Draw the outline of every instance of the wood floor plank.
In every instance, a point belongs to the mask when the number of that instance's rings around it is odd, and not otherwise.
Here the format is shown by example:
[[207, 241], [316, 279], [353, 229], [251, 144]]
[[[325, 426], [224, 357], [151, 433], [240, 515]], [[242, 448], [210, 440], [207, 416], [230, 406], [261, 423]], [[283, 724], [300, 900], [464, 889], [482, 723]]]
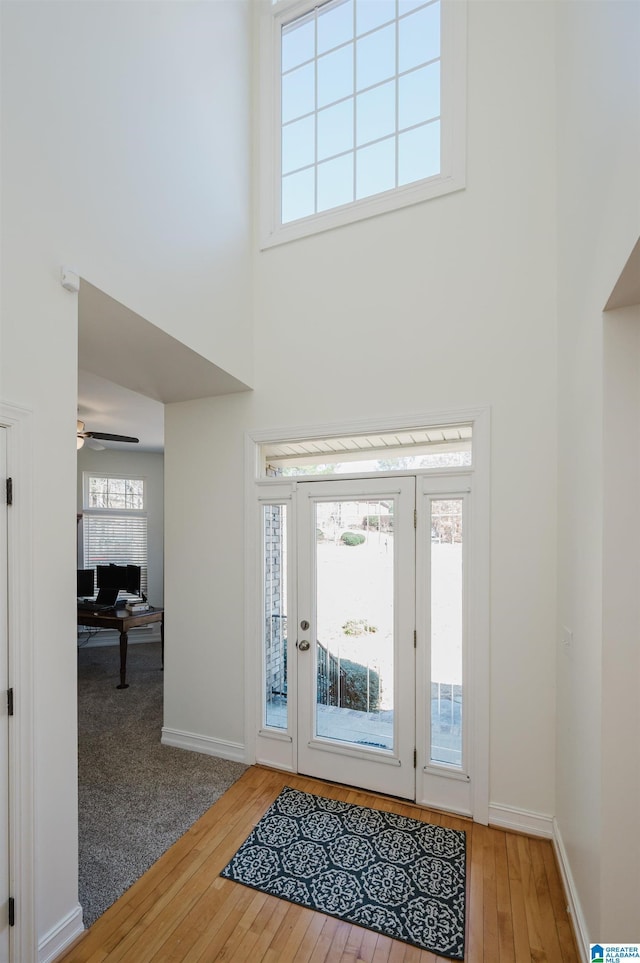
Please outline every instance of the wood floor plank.
[[338, 960], [344, 951], [348, 937], [351, 925], [345, 922], [338, 920], [338, 924], [333, 933], [333, 937], [328, 949], [325, 960], [334, 963]]
[[358, 959], [361, 963], [373, 963], [375, 953], [379, 937], [379, 935], [373, 931], [369, 930], [365, 930], [360, 948]]
[[404, 963], [405, 957], [406, 944], [394, 940], [389, 957], [389, 963]]
[[530, 839], [529, 843], [531, 856], [533, 879], [535, 887], [540, 918], [540, 927], [542, 942], [549, 963], [563, 963], [562, 952], [555, 920], [554, 909], [549, 888], [543, 851], [548, 846], [546, 842], [538, 839]]
[[358, 963], [362, 958], [360, 954], [365, 931], [359, 927], [351, 925], [344, 951], [338, 961], [338, 963]]
[[505, 834], [492, 831], [496, 876], [496, 889], [498, 933], [498, 957], [499, 963], [516, 963], [513, 934], [512, 916], [507, 853]]
[[261, 960], [273, 938], [287, 910], [287, 902], [268, 896], [261, 910], [255, 918], [252, 924], [237, 948], [228, 958], [228, 963], [243, 963], [248, 960]]
[[220, 872], [285, 785], [311, 793], [381, 809], [466, 832], [468, 853], [466, 943], [465, 963], [579, 963], [560, 876], [551, 843], [485, 827], [453, 815], [427, 811], [409, 802], [257, 766], [250, 768], [146, 874], [131, 887], [57, 963], [301, 963], [441, 963], [441, 957], [359, 927], [258, 892], [219, 876]]
[[231, 887], [242, 892], [234, 893], [228, 898], [234, 900], [230, 912], [224, 912], [216, 915], [184, 958], [184, 963], [193, 963], [224, 958], [223, 949], [234, 933], [251, 900], [251, 892], [244, 887]]
[[[476, 963], [484, 963], [484, 952], [483, 948], [484, 932], [484, 884], [483, 859], [485, 848], [485, 837], [489, 830], [483, 826], [475, 826], [472, 832], [470, 870], [468, 874], [467, 903], [468, 935], [467, 944], [469, 957]], [[494, 963], [489, 958], [486, 963]]]
[[276, 933], [263, 957], [264, 963], [290, 963], [297, 959], [298, 950], [310, 927], [318, 926], [318, 933], [320, 928], [320, 917], [311, 910], [291, 904], [281, 926]]
[[562, 885], [560, 872], [555, 852], [552, 845], [543, 847], [542, 852], [546, 870], [550, 896], [561, 950], [563, 963], [570, 963], [578, 957], [574, 929], [568, 913], [567, 898]]
[[394, 942], [388, 937], [380, 936], [377, 941], [374, 955], [372, 963], [389, 963], [389, 956]]
[[531, 841], [522, 834], [517, 840], [520, 861], [521, 877], [529, 938], [529, 949], [531, 960], [535, 963], [550, 963], [544, 945], [541, 932], [542, 923], [535, 884], [531, 854]]
[[512, 930], [515, 954], [515, 959], [518, 963], [522, 960], [529, 961], [531, 957], [527, 921], [527, 917], [521, 878], [520, 860], [517, 841], [518, 837], [514, 834], [506, 834], [506, 840], [509, 880]]
[[[154, 963], [183, 963], [187, 953], [191, 951], [203, 931], [203, 914], [210, 921], [216, 915], [207, 904], [208, 890], [173, 931], [154, 959]], [[230, 956], [242, 941], [249, 931], [268, 898], [266, 894], [254, 892], [244, 911], [224, 945], [226, 955]], [[212, 933], [209, 925], [204, 929], [208, 936]]]
[[500, 951], [499, 946], [498, 923], [496, 866], [495, 853], [493, 842], [493, 833], [488, 828], [484, 834], [482, 858], [483, 862], [483, 954], [486, 959], [498, 963]]
[[332, 917], [325, 917], [323, 926], [315, 947], [308, 963], [323, 963], [327, 958], [333, 939], [338, 927], [338, 920]]

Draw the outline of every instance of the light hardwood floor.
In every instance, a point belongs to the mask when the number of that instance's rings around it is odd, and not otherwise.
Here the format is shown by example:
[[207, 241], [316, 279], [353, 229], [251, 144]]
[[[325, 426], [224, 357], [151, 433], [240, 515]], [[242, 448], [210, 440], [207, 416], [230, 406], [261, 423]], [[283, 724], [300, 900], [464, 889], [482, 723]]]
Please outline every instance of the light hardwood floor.
[[442, 958], [375, 933], [255, 891], [218, 876], [284, 785], [342, 800], [398, 813], [467, 832], [468, 865], [465, 963], [579, 963], [551, 842], [506, 832], [374, 794], [256, 766], [249, 769], [214, 806], [61, 957], [56, 963], [196, 963], [293, 963], [438, 963]]

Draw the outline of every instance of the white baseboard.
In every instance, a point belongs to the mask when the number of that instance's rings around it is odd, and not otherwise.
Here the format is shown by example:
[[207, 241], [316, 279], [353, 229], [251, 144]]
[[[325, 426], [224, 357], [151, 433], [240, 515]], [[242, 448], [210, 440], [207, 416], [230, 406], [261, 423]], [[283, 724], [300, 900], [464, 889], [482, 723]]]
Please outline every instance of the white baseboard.
[[38, 963], [51, 963], [84, 932], [82, 907], [79, 905], [57, 924], [38, 942]]
[[557, 860], [560, 870], [565, 894], [568, 901], [568, 910], [571, 917], [579, 955], [585, 963], [590, 959], [589, 949], [590, 945], [589, 935], [577, 890], [572, 874], [568, 857], [556, 819], [553, 818], [553, 842]]
[[172, 729], [167, 727], [162, 727], [161, 744], [222, 758], [241, 763], [245, 763], [245, 748], [243, 744], [224, 741], [215, 738]]
[[490, 803], [489, 808], [489, 825], [504, 829], [541, 837], [552, 839], [554, 835], [553, 828], [553, 816], [520, 809], [512, 807]]

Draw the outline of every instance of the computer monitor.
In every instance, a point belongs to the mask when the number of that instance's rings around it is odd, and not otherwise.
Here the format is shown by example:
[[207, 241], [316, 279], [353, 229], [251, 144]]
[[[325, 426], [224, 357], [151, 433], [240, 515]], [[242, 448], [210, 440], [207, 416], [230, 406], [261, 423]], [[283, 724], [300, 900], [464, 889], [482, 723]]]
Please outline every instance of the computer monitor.
[[141, 589], [141, 568], [139, 565], [129, 564], [126, 567], [126, 582], [123, 587], [125, 588], [126, 592], [132, 595], [139, 596]]
[[99, 565], [96, 567], [97, 581], [98, 588], [120, 589], [126, 583], [126, 566], [121, 566], [113, 564], [107, 565]]
[[78, 598], [94, 596], [95, 592], [94, 569], [84, 569], [82, 570], [77, 570], [77, 596]]
[[133, 564], [121, 565], [111, 564], [109, 565], [99, 565], [96, 567], [98, 588], [121, 589], [130, 595], [140, 596], [141, 582], [141, 567]]

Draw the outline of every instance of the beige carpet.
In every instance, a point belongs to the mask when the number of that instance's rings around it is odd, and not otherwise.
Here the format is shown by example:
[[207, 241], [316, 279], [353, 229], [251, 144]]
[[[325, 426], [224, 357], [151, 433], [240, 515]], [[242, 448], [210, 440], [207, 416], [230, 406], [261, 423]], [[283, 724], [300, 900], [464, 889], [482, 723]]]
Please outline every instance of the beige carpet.
[[119, 659], [117, 646], [78, 648], [79, 788], [79, 896], [85, 923], [88, 927], [160, 857], [243, 773], [247, 766], [217, 758], [161, 745], [163, 677], [159, 642], [129, 645], [127, 672], [128, 689], [117, 690]]

